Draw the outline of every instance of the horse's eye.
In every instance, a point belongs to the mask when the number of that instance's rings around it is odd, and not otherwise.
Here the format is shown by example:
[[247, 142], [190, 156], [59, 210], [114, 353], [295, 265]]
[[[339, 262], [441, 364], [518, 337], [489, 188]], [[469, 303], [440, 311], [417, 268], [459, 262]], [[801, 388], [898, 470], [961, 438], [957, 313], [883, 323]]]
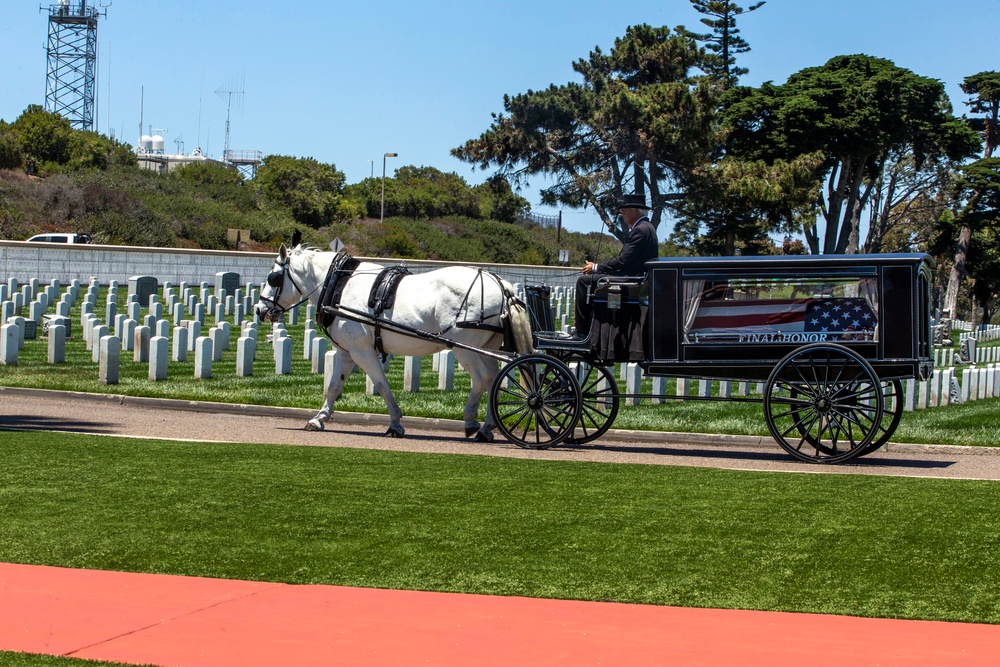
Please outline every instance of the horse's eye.
[[267, 277], [267, 284], [274, 288], [280, 287], [283, 281], [283, 274], [278, 272], [271, 272]]

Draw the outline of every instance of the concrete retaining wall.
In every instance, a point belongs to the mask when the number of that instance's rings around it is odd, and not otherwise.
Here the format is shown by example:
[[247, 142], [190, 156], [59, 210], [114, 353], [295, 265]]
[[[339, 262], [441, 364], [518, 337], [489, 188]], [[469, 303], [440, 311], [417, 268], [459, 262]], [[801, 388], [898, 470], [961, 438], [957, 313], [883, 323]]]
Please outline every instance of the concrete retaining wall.
[[[262, 253], [113, 246], [90, 244], [72, 245], [30, 243], [14, 241], [0, 241], [0, 275], [4, 282], [11, 277], [17, 278], [21, 284], [36, 278], [44, 284], [56, 278], [65, 284], [77, 278], [86, 283], [92, 276], [102, 285], [107, 285], [113, 280], [123, 283], [132, 275], [152, 275], [162, 282], [199, 284], [206, 281], [213, 285], [216, 272], [231, 271], [240, 274], [242, 283], [262, 283], [276, 256], [271, 253]], [[512, 283], [546, 284], [556, 286], [574, 286], [579, 270], [556, 267], [464, 263], [468, 266], [487, 268]], [[427, 271], [456, 263], [424, 260], [404, 260], [412, 272]], [[389, 266], [402, 260], [370, 259]]]

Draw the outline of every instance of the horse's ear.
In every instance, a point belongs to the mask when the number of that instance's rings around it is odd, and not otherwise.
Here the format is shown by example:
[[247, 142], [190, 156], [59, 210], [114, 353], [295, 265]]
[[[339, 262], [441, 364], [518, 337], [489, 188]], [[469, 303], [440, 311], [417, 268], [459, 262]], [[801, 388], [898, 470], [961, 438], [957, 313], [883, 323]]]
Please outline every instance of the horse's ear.
[[293, 248], [298, 247], [301, 243], [302, 237], [302, 233], [300, 229], [295, 229], [293, 233], [292, 238], [291, 244]]
[[283, 263], [287, 260], [289, 255], [288, 250], [284, 244], [281, 244], [278, 252], [279, 258], [279, 263]]

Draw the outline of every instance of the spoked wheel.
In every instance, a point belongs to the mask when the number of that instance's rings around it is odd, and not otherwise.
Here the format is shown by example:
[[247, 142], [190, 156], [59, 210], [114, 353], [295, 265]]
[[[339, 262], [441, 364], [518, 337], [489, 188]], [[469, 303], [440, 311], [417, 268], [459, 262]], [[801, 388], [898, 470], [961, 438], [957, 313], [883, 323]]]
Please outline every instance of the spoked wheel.
[[779, 445], [794, 457], [807, 462], [824, 463], [839, 463], [870, 451], [869, 447], [888, 429], [883, 429], [883, 388], [870, 364], [861, 356], [847, 347], [828, 343], [814, 343], [797, 349], [780, 361], [772, 371], [765, 387], [764, 402], [765, 419], [769, 430]]
[[583, 357], [573, 356], [568, 359], [567, 364], [577, 362], [577, 376], [581, 394], [581, 404], [580, 417], [572, 435], [565, 441], [574, 444], [583, 444], [599, 438], [611, 427], [617, 415], [620, 404], [617, 385], [612, 373], [606, 366], [589, 364]]
[[[856, 456], [866, 455], [879, 449], [886, 443], [895, 431], [901, 420], [903, 409], [903, 389], [900, 380], [882, 380], [880, 384], [883, 398], [883, 410], [882, 417], [872, 441], [865, 450]], [[804, 423], [798, 425], [799, 433], [807, 438], [811, 438]]]
[[[889, 441], [903, 417], [903, 384], [898, 380], [882, 380], [882, 420], [879, 424], [871, 443], [857, 456], [864, 456], [873, 452]], [[811, 437], [807, 431], [804, 424], [799, 424], [799, 433], [808, 438]]]
[[499, 429], [509, 441], [526, 448], [543, 449], [559, 444], [572, 435], [580, 414], [581, 397], [578, 381], [563, 362], [546, 355], [528, 355], [517, 359], [502, 368], [490, 391], [490, 407]]

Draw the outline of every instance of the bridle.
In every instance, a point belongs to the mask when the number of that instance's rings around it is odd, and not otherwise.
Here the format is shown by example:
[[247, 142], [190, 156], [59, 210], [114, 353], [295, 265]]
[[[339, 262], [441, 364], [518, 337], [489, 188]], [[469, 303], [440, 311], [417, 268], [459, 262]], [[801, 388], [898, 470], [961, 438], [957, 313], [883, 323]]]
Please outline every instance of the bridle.
[[[267, 310], [264, 314], [263, 319], [274, 320], [282, 317], [287, 312], [307, 301], [313, 292], [306, 294], [289, 271], [290, 256], [283, 263], [275, 262], [271, 272], [266, 276], [266, 284], [275, 290], [271, 298], [264, 297], [262, 293], [258, 300], [267, 306]], [[282, 307], [278, 303], [285, 285], [286, 278], [302, 298], [294, 304], [288, 307]]]

